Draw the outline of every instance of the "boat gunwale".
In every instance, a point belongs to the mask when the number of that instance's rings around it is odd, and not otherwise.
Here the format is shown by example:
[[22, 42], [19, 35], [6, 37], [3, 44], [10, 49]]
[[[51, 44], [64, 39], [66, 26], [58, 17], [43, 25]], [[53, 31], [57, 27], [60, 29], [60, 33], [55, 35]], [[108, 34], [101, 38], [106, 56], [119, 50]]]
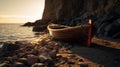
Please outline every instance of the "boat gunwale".
[[51, 31], [62, 31], [69, 30], [74, 29], [72, 30], [79, 28], [81, 28], [85, 26], [89, 26], [89, 24], [87, 25], [82, 25], [71, 27], [67, 26], [63, 26], [63, 25], [60, 27], [66, 27], [64, 28], [57, 29], [53, 28], [55, 29], [50, 28], [50, 25], [47, 26], [47, 29]]

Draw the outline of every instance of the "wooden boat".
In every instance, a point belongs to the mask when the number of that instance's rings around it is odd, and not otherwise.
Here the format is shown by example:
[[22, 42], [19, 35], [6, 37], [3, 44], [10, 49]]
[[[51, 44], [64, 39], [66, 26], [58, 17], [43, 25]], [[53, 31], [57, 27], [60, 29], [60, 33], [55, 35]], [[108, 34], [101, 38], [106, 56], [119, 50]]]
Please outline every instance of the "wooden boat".
[[50, 36], [51, 36], [56, 39], [64, 40], [69, 41], [77, 41], [83, 44], [84, 43], [86, 43], [87, 45], [89, 31], [90, 25], [88, 24], [77, 26], [72, 27], [61, 25], [55, 24], [51, 24], [47, 26], [48, 30], [50, 34]]

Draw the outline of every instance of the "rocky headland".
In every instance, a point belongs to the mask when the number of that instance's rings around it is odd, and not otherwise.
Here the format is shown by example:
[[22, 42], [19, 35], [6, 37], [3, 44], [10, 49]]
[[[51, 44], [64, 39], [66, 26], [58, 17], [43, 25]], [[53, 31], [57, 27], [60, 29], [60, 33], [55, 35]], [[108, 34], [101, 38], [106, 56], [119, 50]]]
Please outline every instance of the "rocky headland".
[[49, 0], [45, 0], [45, 6], [42, 19], [38, 20], [33, 23], [34, 26], [33, 31], [43, 31], [49, 23], [54, 23], [70, 26], [76, 26], [82, 24], [88, 23], [88, 20], [91, 19], [92, 19], [94, 28], [94, 33], [95, 33], [94, 35], [100, 38], [111, 39], [115, 39], [120, 40], [120, 28], [119, 30], [120, 26], [120, 1], [118, 0], [106, 0], [108, 1], [102, 0], [86, 0], [88, 1], [80, 0], [58, 0], [60, 1], [52, 0], [53, 1]]
[[10, 42], [2, 43], [3, 45], [0, 50], [0, 67], [118, 67], [120, 66], [119, 62], [120, 62], [120, 16], [120, 1], [118, 0], [45, 0], [45, 8], [44, 10], [42, 19], [38, 20], [37, 20], [33, 23], [28, 22], [23, 26], [34, 26], [32, 31], [42, 31], [47, 30], [47, 25], [51, 23], [61, 24], [64, 25], [71, 26], [75, 26], [88, 23], [88, 19], [92, 19], [93, 23], [93, 28], [94, 36], [92, 40], [91, 46], [89, 48], [87, 47], [80, 46], [81, 44], [79, 43], [67, 42], [55, 40], [53, 38], [49, 36], [48, 31], [47, 33], [40, 36], [38, 40], [32, 41], [26, 42], [28, 41], [22, 41]]

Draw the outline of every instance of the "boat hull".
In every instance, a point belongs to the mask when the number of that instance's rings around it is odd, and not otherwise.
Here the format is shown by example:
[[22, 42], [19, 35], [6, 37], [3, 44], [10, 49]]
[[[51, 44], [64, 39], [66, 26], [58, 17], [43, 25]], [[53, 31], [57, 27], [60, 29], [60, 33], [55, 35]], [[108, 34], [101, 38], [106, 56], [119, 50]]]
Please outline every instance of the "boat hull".
[[81, 43], [86, 43], [87, 45], [89, 31], [90, 26], [88, 25], [83, 25], [72, 27], [56, 26], [52, 25], [54, 26], [47, 25], [49, 26], [47, 27], [49, 31], [50, 35], [51, 36], [56, 39], [58, 39], [68, 41], [77, 41]]

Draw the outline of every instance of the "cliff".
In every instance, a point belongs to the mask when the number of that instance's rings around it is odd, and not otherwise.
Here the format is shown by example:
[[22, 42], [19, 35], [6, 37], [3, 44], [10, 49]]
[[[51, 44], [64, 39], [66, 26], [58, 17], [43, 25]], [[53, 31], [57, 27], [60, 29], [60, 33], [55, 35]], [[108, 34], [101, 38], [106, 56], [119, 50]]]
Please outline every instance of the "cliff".
[[57, 19], [57, 20], [59, 19], [68, 18], [82, 16], [86, 16], [93, 15], [93, 14], [97, 16], [98, 15], [102, 14], [106, 14], [110, 12], [115, 12], [119, 14], [120, 14], [120, 0], [45, 0], [45, 7], [42, 19], [47, 20], [53, 20]]
[[[82, 23], [87, 23], [90, 18], [93, 20], [94, 30], [96, 36], [99, 37], [116, 39], [120, 39], [120, 0], [45, 0], [45, 6], [43, 14], [42, 20], [38, 20], [38, 21], [34, 23], [37, 23], [37, 26], [39, 26], [42, 24], [40, 23], [45, 24], [46, 27], [48, 23], [49, 22], [56, 23], [66, 25], [73, 26], [80, 25]], [[40, 22], [43, 21], [45, 22]], [[37, 30], [39, 30], [38, 28]]]

